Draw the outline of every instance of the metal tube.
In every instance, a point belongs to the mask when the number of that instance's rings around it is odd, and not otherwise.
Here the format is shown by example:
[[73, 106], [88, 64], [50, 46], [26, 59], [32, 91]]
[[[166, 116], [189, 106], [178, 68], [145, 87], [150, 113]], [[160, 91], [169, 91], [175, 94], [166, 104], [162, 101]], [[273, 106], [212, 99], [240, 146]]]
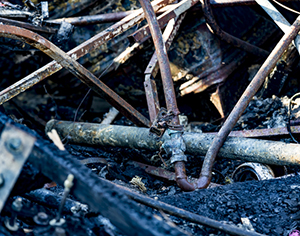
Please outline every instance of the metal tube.
[[66, 68], [84, 83], [94, 90], [97, 93], [105, 98], [109, 103], [115, 107], [125, 116], [132, 121], [138, 125], [149, 127], [150, 125], [150, 121], [142, 115], [135, 109], [101, 81], [96, 77], [92, 73], [86, 69], [80, 64], [65, 53], [49, 41], [41, 36], [33, 32], [14, 26], [4, 25], [0, 25], [0, 37], [6, 37], [15, 39], [20, 40], [26, 43], [35, 47], [43, 52], [58, 62], [62, 66]]
[[[139, 0], [142, 7], [144, 11], [146, 20], [147, 20], [153, 40], [156, 52], [161, 74], [165, 98], [168, 112], [172, 112], [174, 116], [169, 124], [172, 126], [176, 126], [180, 125], [179, 118], [178, 116], [180, 113], [178, 109], [177, 104], [173, 82], [166, 48], [159, 25], [157, 20], [153, 9], [149, 0]], [[185, 172], [184, 162], [177, 160], [175, 164], [175, 172], [181, 172], [180, 178], [176, 178], [176, 182], [182, 190], [187, 191], [192, 191], [195, 189], [193, 185], [188, 182], [186, 177]], [[174, 147], [172, 153], [179, 152], [183, 155], [183, 150], [178, 150], [181, 148]], [[178, 137], [178, 141], [183, 138]]]
[[83, 26], [87, 25], [103, 23], [116, 22], [121, 20], [129, 15], [133, 13], [136, 13], [137, 10], [131, 10], [133, 11], [128, 11], [111, 13], [95, 15], [89, 16], [91, 15], [86, 16], [72, 17], [63, 18], [51, 20], [47, 20], [44, 22], [50, 23], [59, 24], [63, 22], [64, 21], [76, 26]]
[[[115, 24], [86, 41], [76, 47], [68, 52], [66, 53], [74, 59], [77, 60], [82, 57], [91, 52], [118, 35], [124, 32], [135, 25], [142, 21], [145, 18], [141, 9], [137, 11], [137, 12], [126, 17], [121, 21]], [[63, 67], [56, 62], [57, 61], [53, 61], [34, 72], [0, 92], [0, 105], [35, 85], [36, 84], [41, 81], [60, 70]], [[173, 2], [175, 0], [157, 0], [152, 2], [152, 3], [156, 10], [157, 10]]]
[[177, 107], [176, 97], [170, 68], [169, 64], [169, 60], [167, 55], [167, 51], [165, 45], [160, 28], [153, 9], [149, 0], [139, 0], [140, 3], [144, 11], [145, 17], [149, 25], [154, 44], [159, 64], [163, 85], [165, 98], [168, 111], [172, 111], [175, 116], [174, 123], [175, 125], [179, 124], [179, 118], [178, 120], [179, 111]]
[[[47, 20], [44, 22], [50, 23], [59, 24], [64, 21], [65, 21], [73, 25], [80, 26], [90, 25], [93, 24], [106, 23], [115, 22], [119, 21], [128, 16], [131, 14], [138, 12], [140, 10], [131, 10], [127, 11], [117, 12], [102, 14], [92, 15], [73, 17], [66, 17], [57, 19]], [[156, 13], [159, 14], [163, 13], [167, 11], [171, 8], [173, 8], [173, 6], [172, 5], [168, 5], [158, 10]]]
[[20, 21], [4, 18], [0, 17], [0, 22], [5, 24], [12, 25], [25, 28], [33, 31], [46, 33], [53, 34], [57, 32], [57, 29], [52, 28], [44, 26], [36, 26], [32, 24]]
[[[207, 187], [211, 179], [211, 173], [214, 161], [216, 157], [218, 152], [224, 143], [228, 135], [235, 125], [241, 115], [244, 111], [255, 94], [263, 83], [265, 79], [274, 67], [276, 63], [280, 58], [289, 45], [299, 32], [300, 28], [300, 17], [298, 17], [291, 27], [289, 33], [285, 34], [276, 46], [262, 66], [246, 89], [241, 97], [226, 120], [222, 127], [218, 133], [215, 137], [213, 142], [207, 152], [202, 168], [198, 184], [198, 188], [203, 188]], [[253, 145], [249, 143], [250, 147]], [[265, 149], [270, 151], [272, 149]]]
[[[159, 69], [158, 66], [158, 61], [157, 56], [155, 51], [150, 61], [146, 68], [145, 73], [144, 71], [145, 77], [144, 85], [146, 96], [150, 120], [152, 123], [154, 121], [158, 113], [160, 108], [158, 96], [157, 91], [156, 84], [153, 78], [157, 75]], [[173, 19], [170, 20], [163, 34], [163, 36], [166, 46], [167, 51], [170, 47], [177, 33], [184, 18], [186, 14], [187, 13], [184, 13], [180, 15], [176, 21]]]
[[251, 44], [246, 42], [227, 33], [223, 31], [217, 23], [214, 17], [211, 7], [210, 0], [203, 0], [203, 2], [202, 6], [204, 15], [206, 19], [207, 24], [208, 24], [213, 32], [214, 33], [223, 40], [227, 41], [226, 42], [244, 50], [252, 54], [265, 58], [269, 55], [269, 52]]
[[[163, 137], [158, 141], [149, 135], [149, 129], [145, 128], [120, 126], [114, 125], [105, 125], [89, 123], [66, 121], [50, 120], [46, 126], [46, 132], [56, 129], [61, 138], [67, 138], [72, 143], [84, 145], [102, 146], [123, 147], [137, 149], [143, 149], [153, 151], [157, 151], [164, 142], [170, 138], [166, 132]], [[248, 138], [228, 137], [225, 143], [220, 150], [218, 157], [234, 159], [239, 159], [252, 162], [257, 162], [276, 165], [300, 165], [300, 145], [296, 144], [287, 144], [283, 142]], [[196, 156], [204, 156], [214, 139], [215, 135], [202, 133], [184, 133], [182, 137], [186, 145], [186, 152]]]

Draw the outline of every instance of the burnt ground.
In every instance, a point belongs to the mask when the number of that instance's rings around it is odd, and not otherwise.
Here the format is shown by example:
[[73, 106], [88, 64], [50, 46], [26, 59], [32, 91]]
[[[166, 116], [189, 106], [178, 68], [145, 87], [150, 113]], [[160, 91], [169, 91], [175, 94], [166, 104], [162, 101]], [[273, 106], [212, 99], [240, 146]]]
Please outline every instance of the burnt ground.
[[[75, 145], [63, 140], [67, 151], [80, 160], [93, 157], [100, 157], [106, 159], [101, 163], [87, 164], [91, 171], [100, 177], [122, 185], [140, 193], [190, 211], [216, 220], [243, 227], [241, 218], [248, 218], [256, 232], [269, 235], [288, 235], [291, 230], [300, 229], [299, 198], [300, 185], [298, 176], [273, 180], [253, 181], [242, 183], [234, 183], [232, 177], [234, 170], [244, 161], [238, 160], [218, 159], [214, 166], [212, 181], [224, 186], [187, 193], [183, 193], [175, 183], [148, 174], [142, 169], [130, 165], [129, 161], [133, 160], [158, 167], [165, 167], [156, 152], [109, 147], [101, 148], [89, 146]], [[64, 70], [63, 70], [1, 106], [1, 111], [13, 119], [35, 131], [45, 139], [44, 126], [48, 120], [54, 119], [100, 123], [110, 107], [108, 103], [93, 92], [87, 93], [89, 88]], [[215, 85], [202, 92], [180, 95], [181, 85], [189, 80], [197, 70], [190, 67], [207, 69], [200, 59], [206, 57], [209, 50], [198, 45], [208, 45], [200, 35], [205, 23], [203, 16], [196, 10], [186, 18], [181, 30], [169, 52], [173, 68], [172, 72], [176, 79], [175, 86], [180, 111], [188, 118], [186, 130], [196, 132], [213, 132], [219, 130], [223, 120], [217, 110], [210, 101], [210, 96], [216, 89]], [[280, 87], [268, 86], [260, 91], [253, 99], [234, 129], [237, 130], [282, 127], [286, 127], [288, 99], [299, 90], [299, 59], [295, 58], [288, 70], [288, 77]], [[133, 105], [144, 115], [148, 115], [143, 87], [143, 71], [153, 52], [153, 47], [149, 39], [137, 54], [118, 68], [102, 77], [103, 81]], [[17, 45], [13, 42], [4, 40], [1, 44], [1, 90], [39, 68], [51, 60], [37, 50]], [[262, 28], [274, 33], [262, 44], [263, 48], [271, 50], [280, 37], [281, 33], [259, 8], [251, 7], [216, 9], [221, 27], [231, 33], [246, 37], [252, 29]], [[224, 110], [227, 115], [251, 79], [251, 74], [264, 61], [252, 55], [246, 54], [219, 88], [223, 96]], [[67, 221], [65, 235], [123, 235], [118, 229], [109, 223], [107, 219], [96, 213], [77, 212], [72, 213], [67, 206], [63, 214]], [[59, 201], [48, 204], [28, 196], [22, 186], [15, 186], [19, 188], [18, 194], [23, 197], [25, 212], [17, 219], [22, 229], [29, 229], [27, 235], [57, 235], [52, 227], [38, 226], [33, 219], [38, 212], [46, 212], [49, 218], [54, 218], [57, 213]], [[97, 74], [101, 74], [100, 68], [130, 45], [124, 36], [115, 41], [104, 46], [94, 55], [81, 59], [80, 63]], [[225, 235], [224, 233], [210, 228], [192, 223], [149, 209], [166, 220], [171, 221], [193, 235]], [[104, 24], [85, 28], [77, 27], [68, 41], [59, 45], [63, 50], [67, 51], [96, 33], [106, 28], [109, 24]], [[226, 64], [234, 53], [242, 54], [241, 50], [232, 48], [212, 35], [211, 42], [213, 49], [222, 54]], [[198, 177], [201, 168], [203, 157], [188, 155], [187, 172], [189, 176]], [[134, 1], [114, 1], [110, 8], [126, 10], [137, 8]], [[294, 166], [284, 168], [272, 166], [277, 176], [298, 172], [298, 168]], [[32, 183], [39, 186], [52, 181], [31, 173], [35, 177], [31, 179]], [[141, 177], [146, 189], [142, 191], [130, 182], [136, 176]], [[11, 217], [10, 203], [17, 197], [13, 194], [1, 216], [1, 222], [6, 216]], [[134, 125], [119, 114], [113, 124], [124, 125]], [[97, 7], [85, 9], [81, 13], [97, 14], [97, 9], [101, 9], [105, 6], [99, 3]], [[63, 191], [62, 186], [48, 188], [55, 195], [61, 196]], [[13, 233], [1, 228], [3, 235], [26, 235], [22, 230]], [[161, 153], [167, 165], [166, 170], [174, 171], [169, 163], [167, 154]], [[157, 80], [161, 103], [164, 106], [161, 84], [158, 76]], [[183, 68], [190, 72], [180, 78], [178, 68]], [[286, 142], [292, 142], [289, 136], [272, 138]], [[236, 17], [233, 25], [226, 23], [232, 16]], [[298, 118], [299, 114], [295, 110], [292, 118]], [[283, 12], [288, 19], [292, 20], [293, 16]], [[69, 199], [78, 200], [70, 194]], [[108, 8], [100, 12], [110, 12]], [[55, 0], [50, 3], [58, 4]], [[242, 25], [245, 30], [240, 31]]]
[[[196, 191], [192, 193], [184, 193], [173, 196], [160, 197], [159, 199], [170, 204], [176, 203], [176, 206], [220, 221], [235, 225], [242, 225], [241, 218], [248, 218], [256, 231], [268, 235], [288, 235], [289, 232], [299, 227], [299, 187], [298, 183], [300, 176], [282, 179], [263, 181], [251, 181], [243, 183], [237, 183], [216, 188]], [[199, 227], [192, 227], [191, 233], [195, 235], [207, 235], [211, 234], [224, 235], [218, 233], [214, 230], [209, 229], [198, 226]], [[174, 219], [176, 223], [189, 226], [190, 224], [179, 219]]]

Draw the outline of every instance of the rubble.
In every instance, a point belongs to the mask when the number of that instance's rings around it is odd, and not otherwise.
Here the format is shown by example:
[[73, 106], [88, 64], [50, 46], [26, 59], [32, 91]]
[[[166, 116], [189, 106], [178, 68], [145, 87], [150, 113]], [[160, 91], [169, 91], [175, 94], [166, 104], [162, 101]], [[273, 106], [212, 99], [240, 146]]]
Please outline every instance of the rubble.
[[6, 0], [0, 2], [1, 69], [0, 98], [0, 213], [0, 232], [5, 235], [229, 235], [294, 235], [298, 233], [299, 206], [298, 202], [299, 144], [299, 90], [299, 19], [293, 15], [300, 7], [296, 0], [273, 1], [263, 0], [189, 0], [89, 1], [32, 1]]

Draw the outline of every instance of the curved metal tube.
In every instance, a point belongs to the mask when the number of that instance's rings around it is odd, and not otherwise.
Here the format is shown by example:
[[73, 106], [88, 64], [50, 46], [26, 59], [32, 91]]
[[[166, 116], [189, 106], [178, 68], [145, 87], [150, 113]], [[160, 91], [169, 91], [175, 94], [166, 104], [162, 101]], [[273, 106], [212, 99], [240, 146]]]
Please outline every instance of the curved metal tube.
[[211, 0], [203, 0], [202, 8], [207, 23], [210, 27], [211, 31], [223, 40], [227, 41], [226, 42], [244, 50], [252, 54], [256, 55], [260, 57], [267, 58], [269, 54], [269, 52], [251, 44], [233, 36], [223, 31], [217, 23], [214, 17], [211, 6], [210, 1]]
[[[172, 111], [174, 115], [171, 124], [176, 126], [180, 125], [179, 118], [178, 116], [180, 113], [178, 109], [172, 77], [170, 69], [169, 60], [167, 55], [167, 51], [165, 45], [160, 28], [153, 9], [149, 0], [139, 0], [144, 12], [146, 20], [147, 20], [153, 40], [158, 60], [162, 79], [165, 98], [168, 111]], [[177, 161], [175, 163], [176, 181], [178, 185], [182, 190], [187, 191], [192, 191], [196, 189], [192, 184], [187, 181], [187, 177], [185, 173], [185, 165], [183, 161]]]
[[43, 37], [31, 31], [21, 28], [14, 26], [8, 25], [0, 25], [0, 37], [5, 37], [20, 40], [28, 44], [33, 46], [46, 54], [59, 63], [59, 64], [67, 69], [79, 79], [90, 87], [97, 93], [104, 97], [111, 104], [121, 112], [122, 114], [135, 123], [141, 126], [150, 127], [150, 121], [142, 115], [134, 108], [96, 77], [89, 71], [56, 46], [49, 41]]
[[292, 41], [297, 35], [300, 29], [300, 15], [296, 20], [291, 27], [289, 32], [285, 34], [273, 50], [267, 59], [261, 67], [251, 82], [248, 86], [235, 106], [218, 133], [215, 137], [213, 141], [206, 154], [198, 182], [198, 188], [206, 188], [209, 184], [211, 180], [212, 174], [212, 168], [216, 157], [218, 152], [224, 143], [227, 137], [255, 94], [261, 86], [268, 75], [275, 66], [277, 62]]

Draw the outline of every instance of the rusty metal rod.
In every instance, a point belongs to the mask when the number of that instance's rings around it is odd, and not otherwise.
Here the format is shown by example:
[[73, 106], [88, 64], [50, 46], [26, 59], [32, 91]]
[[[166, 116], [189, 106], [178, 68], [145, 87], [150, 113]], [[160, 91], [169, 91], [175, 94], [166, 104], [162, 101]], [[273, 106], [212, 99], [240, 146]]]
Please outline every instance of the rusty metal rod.
[[260, 57], [265, 58], [269, 55], [269, 52], [251, 44], [233, 36], [223, 31], [217, 23], [214, 17], [211, 6], [210, 1], [210, 0], [201, 0], [201, 2], [204, 1], [203, 2], [202, 6], [204, 15], [207, 23], [210, 27], [213, 33], [215, 34], [223, 40], [230, 44], [231, 44], [236, 47], [240, 48], [252, 54], [256, 55]]
[[39, 35], [31, 31], [21, 28], [14, 26], [4, 25], [0, 25], [0, 37], [6, 37], [15, 39], [20, 40], [26, 43], [35, 47], [43, 52], [59, 63], [59, 64], [67, 69], [84, 83], [94, 90], [97, 93], [103, 97], [112, 105], [116, 108], [125, 116], [132, 121], [138, 125], [143, 126], [150, 127], [150, 121], [142, 115], [135, 109], [101, 81], [90, 72], [56, 46], [46, 39]]
[[[59, 18], [60, 19], [47, 20], [44, 22], [50, 23], [59, 24], [65, 21], [73, 25], [78, 26], [82, 26], [94, 24], [105, 23], [115, 22], [119, 21], [133, 13], [136, 13], [140, 10], [132, 10], [128, 11], [118, 12], [102, 14], [73, 17]], [[160, 14], [172, 8], [171, 4], [160, 9], [156, 12], [156, 14]]]
[[[152, 78], [155, 78], [157, 74], [159, 69], [158, 65], [158, 61], [157, 56], [155, 51], [151, 58], [149, 64], [148, 64], [144, 73], [145, 74], [145, 78], [144, 85], [147, 102], [150, 119], [152, 123], [155, 119], [158, 113], [160, 108], [157, 90], [155, 80]], [[179, 16], [177, 20], [171, 19], [168, 24], [164, 31], [163, 36], [163, 37], [165, 41], [167, 51], [170, 47], [179, 29], [182, 22], [185, 17], [186, 13], [184, 13]]]
[[[199, 179], [198, 188], [203, 188], [207, 187], [211, 180], [211, 173], [214, 162], [218, 152], [224, 143], [228, 135], [235, 125], [241, 115], [244, 111], [248, 105], [252, 98], [261, 86], [266, 78], [289, 45], [299, 32], [300, 28], [300, 17], [298, 17], [291, 27], [289, 32], [285, 34], [273, 50], [269, 56], [259, 70], [251, 82], [248, 86], [239, 100], [226, 120], [222, 127], [218, 133], [215, 137], [213, 142], [206, 154]], [[267, 152], [271, 152], [270, 148]], [[249, 145], [252, 146], [252, 144]]]
[[[134, 161], [130, 161], [126, 162], [126, 165], [131, 165], [145, 170], [145, 172], [151, 175], [164, 179], [168, 181], [176, 181], [176, 177], [175, 173], [162, 168], [153, 166], [146, 164]], [[222, 186], [222, 185], [214, 183], [211, 182], [208, 188], [212, 188]], [[192, 182], [196, 182], [197, 180], [197, 178], [189, 177], [190, 181]]]
[[159, 64], [163, 84], [164, 94], [168, 111], [172, 111], [175, 116], [173, 121], [174, 125], [179, 124], [179, 120], [178, 116], [180, 112], [178, 110], [174, 87], [168, 58], [167, 51], [165, 45], [160, 28], [153, 9], [149, 0], [139, 0], [144, 12], [147, 21], [149, 25], [154, 44]]
[[[115, 24], [86, 41], [76, 47], [68, 52], [67, 54], [76, 60], [98, 48], [103, 44], [107, 42], [111, 39], [124, 32], [136, 24], [140, 22], [144, 19], [144, 15], [142, 9], [137, 12], [126, 17], [121, 21]], [[7, 101], [16, 96], [20, 93], [25, 91], [44, 79], [62, 69], [61, 65], [54, 60], [46, 65], [22, 79], [5, 89], [0, 92], [0, 105]], [[156, 10], [157, 10], [173, 2], [175, 0], [156, 0], [152, 2], [152, 3]]]
[[136, 13], [137, 10], [131, 10], [133, 11], [128, 11], [111, 13], [95, 15], [82, 16], [76, 17], [72, 17], [62, 18], [51, 20], [47, 20], [44, 22], [50, 23], [59, 24], [63, 22], [64, 21], [76, 26], [84, 26], [94, 24], [104, 23], [115, 22], [119, 21], [133, 13]]
[[[179, 126], [180, 124], [178, 115], [180, 114], [179, 110], [178, 110], [175, 92], [170, 68], [169, 61], [166, 48], [159, 25], [157, 20], [153, 9], [151, 5], [150, 0], [139, 0], [145, 14], [145, 17], [149, 25], [150, 30], [153, 40], [157, 56], [161, 74], [164, 92], [165, 99], [168, 111], [174, 115], [170, 123], [171, 126]], [[184, 161], [176, 161], [174, 166], [175, 168], [175, 173], [181, 173], [180, 175], [176, 175], [176, 181], [178, 185], [182, 190], [187, 191], [194, 191], [194, 186], [187, 181], [187, 177], [185, 174]]]
[[46, 33], [53, 34], [57, 32], [58, 30], [54, 28], [43, 26], [36, 26], [32, 24], [20, 21], [4, 18], [0, 17], [0, 22], [1, 22], [5, 24], [12, 25], [25, 28], [33, 31]]
[[[50, 120], [46, 126], [46, 132], [56, 129], [61, 138], [67, 138], [70, 143], [85, 145], [90, 145], [98, 147], [102, 146], [123, 147], [137, 149], [143, 149], [153, 151], [157, 151], [164, 142], [170, 138], [166, 132], [159, 142], [149, 135], [149, 129], [130, 126], [131, 127], [112, 125], [103, 125], [94, 123], [90, 123], [66, 121]], [[278, 141], [263, 140], [250, 138], [232, 137], [228, 137], [218, 154], [219, 158], [239, 159], [252, 162], [257, 162], [276, 165], [296, 165], [300, 166], [300, 145], [292, 143], [290, 144]], [[202, 133], [193, 133], [185, 132], [182, 137], [186, 145], [186, 152], [196, 156], [204, 156], [212, 143], [215, 135]]]

